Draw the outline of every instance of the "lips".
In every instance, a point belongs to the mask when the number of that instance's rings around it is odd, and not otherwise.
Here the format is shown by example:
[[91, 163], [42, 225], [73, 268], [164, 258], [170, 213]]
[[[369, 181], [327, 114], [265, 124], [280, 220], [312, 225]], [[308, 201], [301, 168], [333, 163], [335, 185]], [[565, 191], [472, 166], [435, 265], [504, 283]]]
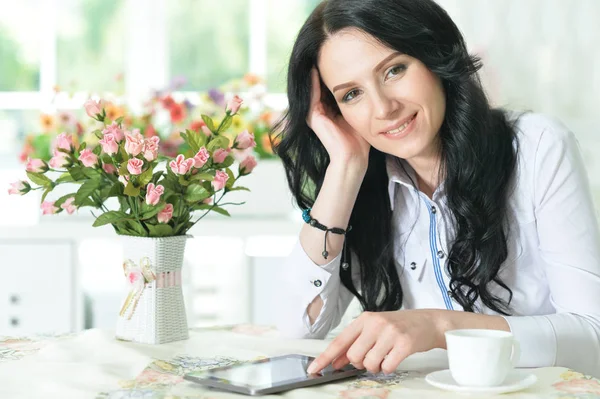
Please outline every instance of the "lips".
[[389, 134], [389, 132], [397, 129], [401, 127], [406, 124], [406, 123], [411, 121], [416, 117], [417, 113], [416, 111], [415, 113], [397, 122], [392, 125], [389, 125], [386, 129], [386, 130], [380, 132], [380, 134]]

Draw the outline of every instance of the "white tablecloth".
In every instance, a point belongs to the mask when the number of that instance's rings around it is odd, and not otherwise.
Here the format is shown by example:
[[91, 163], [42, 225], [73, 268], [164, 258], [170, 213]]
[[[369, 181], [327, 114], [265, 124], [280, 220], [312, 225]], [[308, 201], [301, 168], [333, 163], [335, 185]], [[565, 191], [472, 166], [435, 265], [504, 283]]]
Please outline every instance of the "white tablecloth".
[[[19, 338], [0, 337], [0, 399], [89, 398], [116, 399], [133, 398], [166, 398], [173, 399], [246, 397], [239, 395], [208, 389], [182, 379], [186, 372], [284, 354], [297, 353], [315, 356], [327, 347], [328, 341], [312, 340], [292, 340], [280, 338], [277, 331], [268, 327], [242, 325], [217, 328], [191, 330], [189, 340], [154, 346], [115, 340], [113, 331], [95, 329], [68, 336], [38, 338]], [[388, 376], [367, 374], [351, 379], [286, 392], [278, 396], [293, 398], [465, 398], [464, 394], [458, 394], [440, 390], [428, 385], [423, 379], [429, 372], [447, 368], [445, 351], [435, 350], [407, 358], [396, 373]], [[520, 392], [498, 396], [504, 398], [600, 398], [600, 381], [564, 368], [542, 368], [531, 370], [539, 379], [534, 386]]]

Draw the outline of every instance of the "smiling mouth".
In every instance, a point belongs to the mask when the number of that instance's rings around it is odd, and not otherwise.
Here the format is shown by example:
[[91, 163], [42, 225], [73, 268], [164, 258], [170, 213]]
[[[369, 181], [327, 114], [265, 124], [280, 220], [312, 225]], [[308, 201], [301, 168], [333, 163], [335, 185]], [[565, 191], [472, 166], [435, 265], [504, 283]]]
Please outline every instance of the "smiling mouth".
[[417, 113], [415, 113], [410, 119], [400, 126], [397, 128], [383, 133], [385, 134], [395, 136], [393, 135], [398, 135], [400, 134], [413, 122], [417, 115]]

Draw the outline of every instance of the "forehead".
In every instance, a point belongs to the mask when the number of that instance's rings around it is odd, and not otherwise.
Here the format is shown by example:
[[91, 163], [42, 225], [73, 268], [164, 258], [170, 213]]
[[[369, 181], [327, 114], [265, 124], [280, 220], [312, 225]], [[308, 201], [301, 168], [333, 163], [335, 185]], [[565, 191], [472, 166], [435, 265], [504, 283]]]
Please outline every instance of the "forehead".
[[328, 85], [350, 80], [358, 79], [364, 74], [373, 72], [373, 68], [382, 60], [395, 51], [381, 43], [371, 35], [355, 29], [343, 30], [329, 37], [324, 43], [319, 54], [318, 67], [324, 82]]

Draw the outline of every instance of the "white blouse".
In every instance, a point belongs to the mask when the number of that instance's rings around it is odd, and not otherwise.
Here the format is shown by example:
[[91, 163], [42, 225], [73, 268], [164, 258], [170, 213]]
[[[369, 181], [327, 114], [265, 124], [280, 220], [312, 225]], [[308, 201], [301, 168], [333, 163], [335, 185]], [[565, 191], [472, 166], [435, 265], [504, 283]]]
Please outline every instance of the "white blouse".
[[[508, 256], [498, 275], [514, 294], [509, 308], [513, 316], [505, 317], [521, 348], [519, 367], [565, 366], [600, 378], [600, 234], [584, 166], [576, 138], [565, 126], [545, 116], [530, 113], [522, 116], [516, 126], [519, 145], [518, 162], [513, 192], [509, 200], [509, 227]], [[449, 276], [444, 265], [454, 236], [442, 183], [430, 199], [413, 186], [414, 173], [405, 161], [403, 169], [394, 158], [388, 157], [389, 194], [392, 206], [396, 264], [403, 293], [403, 309], [435, 308], [462, 311], [462, 307], [449, 296]], [[279, 329], [287, 336], [299, 338], [323, 338], [338, 325], [353, 296], [341, 283], [339, 275], [340, 255], [324, 266], [317, 266], [306, 254], [298, 242], [283, 266], [286, 311], [277, 315]], [[311, 327], [306, 310], [317, 295], [321, 295], [324, 305], [315, 323]], [[508, 301], [508, 292], [495, 284], [488, 286], [495, 295]], [[352, 257], [352, 272], [355, 286], [360, 289], [357, 259]], [[497, 314], [478, 301], [477, 306], [486, 314]]]

